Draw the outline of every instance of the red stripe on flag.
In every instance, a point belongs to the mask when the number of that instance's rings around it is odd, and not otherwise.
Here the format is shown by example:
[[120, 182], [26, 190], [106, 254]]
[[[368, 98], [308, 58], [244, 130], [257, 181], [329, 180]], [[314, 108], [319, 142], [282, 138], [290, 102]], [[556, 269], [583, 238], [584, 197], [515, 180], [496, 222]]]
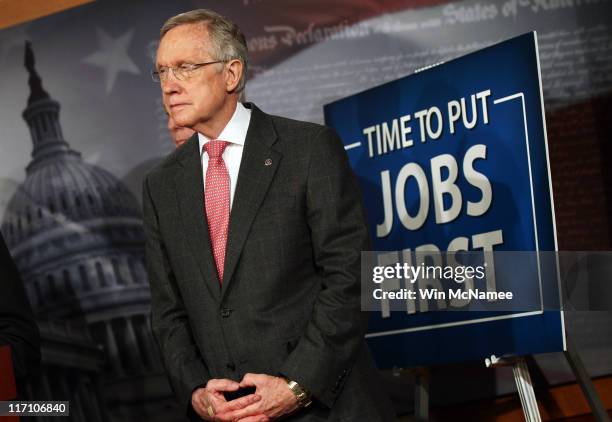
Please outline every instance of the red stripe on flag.
[[[13, 366], [11, 356], [11, 350], [9, 346], [2, 346], [0, 349], [0, 401], [16, 400], [17, 393]], [[2, 422], [18, 422], [19, 418], [15, 416], [11, 416], [7, 417], [2, 417]]]

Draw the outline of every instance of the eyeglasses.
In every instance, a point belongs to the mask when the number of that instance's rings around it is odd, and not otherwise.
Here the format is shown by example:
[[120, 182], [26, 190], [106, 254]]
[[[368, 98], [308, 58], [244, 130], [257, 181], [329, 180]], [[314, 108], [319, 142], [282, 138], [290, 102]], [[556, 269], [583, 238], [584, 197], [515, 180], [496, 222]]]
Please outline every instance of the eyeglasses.
[[166, 81], [168, 78], [171, 71], [177, 80], [185, 80], [189, 79], [194, 76], [196, 70], [202, 67], [212, 64], [221, 63], [226, 62], [223, 60], [213, 61], [193, 64], [187, 63], [179, 66], [173, 67], [161, 67], [157, 70], [151, 70], [151, 76], [153, 81], [156, 82]]

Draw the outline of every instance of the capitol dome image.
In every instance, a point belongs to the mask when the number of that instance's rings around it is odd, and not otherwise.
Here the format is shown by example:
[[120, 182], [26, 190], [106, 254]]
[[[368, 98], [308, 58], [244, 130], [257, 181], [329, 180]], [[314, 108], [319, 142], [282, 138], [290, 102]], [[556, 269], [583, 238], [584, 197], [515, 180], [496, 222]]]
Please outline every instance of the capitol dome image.
[[30, 161], [26, 167], [26, 177], [10, 200], [2, 222], [2, 232], [20, 273], [41, 332], [42, 344], [42, 367], [37, 379], [32, 380], [26, 388], [26, 400], [70, 400], [70, 421], [133, 421], [142, 418], [151, 421], [181, 421], [182, 410], [177, 409], [150, 327], [150, 293], [144, 259], [144, 237], [140, 205], [132, 193], [112, 174], [100, 167], [85, 162], [63, 137], [59, 116], [60, 104], [47, 93], [35, 68], [34, 54], [28, 42], [26, 46], [25, 66], [29, 74], [30, 95], [23, 116], [29, 128], [33, 147]]

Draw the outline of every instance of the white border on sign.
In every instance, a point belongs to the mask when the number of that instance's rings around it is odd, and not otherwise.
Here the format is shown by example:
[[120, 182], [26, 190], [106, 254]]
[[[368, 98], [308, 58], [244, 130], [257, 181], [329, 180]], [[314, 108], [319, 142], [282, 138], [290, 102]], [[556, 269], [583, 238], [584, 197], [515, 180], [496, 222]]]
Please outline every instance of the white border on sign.
[[[558, 252], [558, 244], [556, 226], [555, 204], [554, 203], [552, 179], [548, 144], [546, 120], [545, 116], [541, 72], [539, 50], [537, 39], [537, 31], [533, 31], [536, 54], [536, 60], [538, 75], [540, 98], [540, 107], [542, 115], [543, 130], [545, 146], [546, 156], [547, 171], [549, 186], [550, 197], [551, 215], [553, 228], [554, 250]], [[562, 288], [560, 276], [560, 270], [559, 257], [557, 254], [556, 259], [557, 282], [559, 295], [560, 314], [563, 348], [564, 352], [567, 348], [564, 316], [563, 303]]]
[[[508, 101], [520, 98], [521, 100], [526, 145], [532, 210], [532, 214], [535, 236], [535, 245], [537, 261], [538, 279], [541, 309], [536, 311], [523, 312], [498, 316], [474, 319], [422, 326], [366, 334], [365, 338], [373, 338], [404, 333], [414, 332], [472, 324], [513, 318], [524, 317], [542, 314], [544, 309], [543, 300], [543, 294], [539, 253], [539, 247], [535, 207], [535, 203], [529, 144], [529, 137], [526, 116], [526, 109], [523, 91], [492, 101], [494, 105]], [[565, 344], [565, 335], [563, 337]]]

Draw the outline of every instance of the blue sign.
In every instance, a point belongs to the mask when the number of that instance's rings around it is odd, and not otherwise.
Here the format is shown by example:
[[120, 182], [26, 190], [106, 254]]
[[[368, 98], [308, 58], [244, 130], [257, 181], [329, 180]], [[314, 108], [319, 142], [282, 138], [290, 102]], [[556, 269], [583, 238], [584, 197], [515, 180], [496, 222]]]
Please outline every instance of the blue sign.
[[451, 312], [452, 302], [418, 300], [407, 304], [406, 311], [373, 312], [367, 338], [380, 367], [424, 365], [482, 359], [491, 355], [544, 353], [565, 350], [565, 337], [554, 254], [544, 255], [539, 253], [557, 249], [536, 33], [529, 33], [332, 103], [325, 106], [325, 123], [334, 128], [343, 140], [350, 161], [360, 181], [375, 251], [400, 251], [418, 265], [419, 255], [437, 251], [529, 251], [534, 258], [524, 265], [500, 262], [495, 271], [496, 284], [489, 278], [482, 290], [513, 291], [516, 297], [535, 297], [536, 308], [497, 311], [491, 310], [476, 311], [463, 305]]

